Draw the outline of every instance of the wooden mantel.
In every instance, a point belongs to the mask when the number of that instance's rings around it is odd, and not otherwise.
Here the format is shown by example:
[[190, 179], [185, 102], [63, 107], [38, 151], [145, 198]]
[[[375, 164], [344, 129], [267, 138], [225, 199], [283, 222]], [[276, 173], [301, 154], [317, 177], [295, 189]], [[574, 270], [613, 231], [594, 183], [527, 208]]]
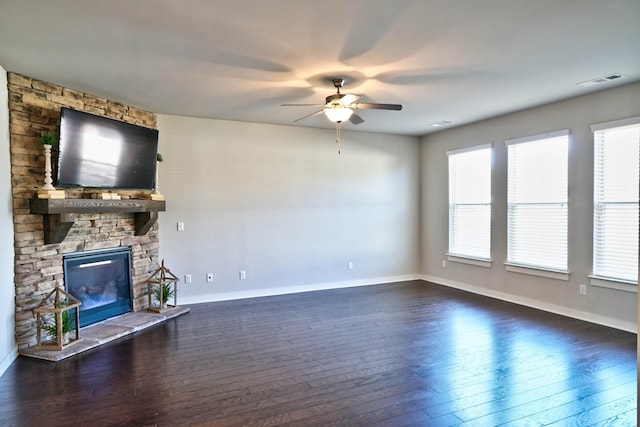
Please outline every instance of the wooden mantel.
[[30, 200], [30, 214], [42, 214], [44, 223], [44, 238], [45, 244], [58, 243], [62, 242], [75, 221], [78, 214], [97, 213], [133, 213], [135, 221], [135, 236], [145, 235], [157, 220], [159, 212], [167, 210], [165, 201], [137, 199], [115, 200], [91, 199], [41, 199], [35, 198]]

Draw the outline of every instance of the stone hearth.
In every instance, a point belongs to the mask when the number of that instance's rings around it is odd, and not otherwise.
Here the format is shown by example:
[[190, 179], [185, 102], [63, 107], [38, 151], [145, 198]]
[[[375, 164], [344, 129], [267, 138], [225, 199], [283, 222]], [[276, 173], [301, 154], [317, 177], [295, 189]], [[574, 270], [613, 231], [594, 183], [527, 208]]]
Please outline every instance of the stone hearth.
[[132, 312], [116, 317], [80, 329], [80, 339], [76, 342], [59, 351], [41, 350], [37, 350], [32, 347], [21, 350], [21, 355], [52, 361], [59, 361], [79, 354], [123, 337], [130, 335], [189, 312], [191, 308], [178, 306], [174, 308], [168, 308], [161, 313], [143, 312]]

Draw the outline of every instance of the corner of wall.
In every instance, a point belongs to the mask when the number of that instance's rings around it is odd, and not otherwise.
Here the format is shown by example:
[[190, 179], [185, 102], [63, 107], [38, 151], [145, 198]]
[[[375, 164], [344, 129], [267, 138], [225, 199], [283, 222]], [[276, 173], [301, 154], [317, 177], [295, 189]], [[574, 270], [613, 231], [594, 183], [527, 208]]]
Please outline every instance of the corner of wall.
[[[0, 308], [0, 376], [5, 372], [18, 355], [17, 345], [15, 341], [15, 322], [14, 318], [15, 308], [15, 292], [13, 270], [14, 272], [14, 255], [12, 233], [1, 233], [0, 238], [0, 251], [3, 255], [0, 259], [0, 284], [4, 284], [0, 288], [0, 299], [3, 303]], [[4, 68], [0, 65], [0, 171], [5, 171], [0, 174], [0, 226], [4, 229], [13, 229], [12, 201], [11, 196], [11, 182], [9, 152], [9, 124], [7, 74]]]

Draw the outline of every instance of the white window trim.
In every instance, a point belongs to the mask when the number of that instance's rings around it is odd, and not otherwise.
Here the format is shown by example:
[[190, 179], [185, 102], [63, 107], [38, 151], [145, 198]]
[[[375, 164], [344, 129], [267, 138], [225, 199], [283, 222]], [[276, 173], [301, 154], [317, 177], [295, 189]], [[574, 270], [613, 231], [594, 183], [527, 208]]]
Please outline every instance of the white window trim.
[[[492, 267], [492, 259], [488, 258], [488, 259], [459, 254], [447, 253], [448, 260], [461, 263], [485, 267]], [[454, 155], [488, 149], [491, 150], [490, 174], [492, 175], [494, 162], [493, 155], [493, 142], [482, 144], [472, 146], [449, 150], [446, 151], [447, 158]], [[489, 228], [489, 251], [491, 251], [491, 236], [493, 225], [490, 221]], [[488, 205], [491, 212], [493, 209], [493, 200], [488, 203], [478, 203], [475, 205]]]
[[567, 136], [570, 134], [569, 129], [564, 129], [556, 131], [534, 135], [529, 136], [510, 139], [506, 140], [505, 143], [506, 146], [524, 143], [531, 142], [543, 139], [549, 139], [563, 136]]
[[554, 279], [559, 280], [568, 281], [570, 278], [570, 272], [568, 271], [548, 269], [542, 268], [535, 266], [531, 266], [520, 264], [513, 263], [509, 262], [504, 263], [506, 271], [519, 273]]
[[489, 149], [493, 147], [493, 143], [488, 143], [486, 144], [476, 145], [468, 147], [457, 149], [450, 150], [446, 151], [446, 155], [448, 156], [468, 152], [476, 151], [489, 148]]
[[638, 289], [637, 285], [632, 282], [616, 279], [590, 275], [590, 284], [593, 286], [611, 289], [623, 291], [633, 293], [638, 293]]
[[[594, 286], [611, 289], [635, 293], [637, 293], [638, 283], [636, 282], [617, 278], [605, 277], [592, 274], [588, 276], [590, 279], [590, 284]], [[603, 131], [616, 128], [635, 125], [640, 125], [640, 116], [593, 124], [589, 127], [594, 135], [597, 131]], [[593, 248], [593, 252], [595, 255], [595, 248]]]
[[603, 130], [607, 130], [613, 128], [622, 127], [632, 125], [640, 124], [640, 116], [634, 117], [602, 123], [594, 124], [590, 126], [592, 132]]
[[447, 260], [449, 261], [466, 264], [483, 267], [491, 268], [493, 260], [491, 259], [477, 258], [464, 255], [460, 255], [451, 253], [447, 253]]
[[[520, 273], [566, 281], [568, 281], [571, 273], [567, 270], [556, 270], [544, 267], [519, 264], [507, 261], [504, 264], [507, 271]], [[559, 130], [533, 135], [509, 139], [505, 140], [505, 146], [538, 141], [538, 140], [555, 138], [570, 135], [570, 129], [562, 129]], [[567, 199], [567, 207], [569, 203], [571, 188], [568, 188]], [[572, 143], [569, 139], [568, 146], [569, 151]], [[567, 246], [567, 251], [570, 249]]]

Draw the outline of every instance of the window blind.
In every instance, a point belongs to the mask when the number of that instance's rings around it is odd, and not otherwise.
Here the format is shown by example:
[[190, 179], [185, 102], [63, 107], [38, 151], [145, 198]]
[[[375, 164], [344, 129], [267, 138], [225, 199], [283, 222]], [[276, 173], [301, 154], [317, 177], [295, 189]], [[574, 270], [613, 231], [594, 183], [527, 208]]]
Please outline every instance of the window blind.
[[607, 278], [637, 284], [638, 274], [638, 235], [640, 156], [640, 118], [593, 126], [594, 136], [594, 211], [593, 274], [598, 277]]
[[491, 249], [491, 144], [487, 144], [466, 149], [447, 152], [449, 172], [449, 255], [489, 260]]
[[568, 129], [557, 132], [515, 139], [506, 141], [508, 152], [508, 228], [507, 263], [532, 268], [566, 272], [568, 267]]

